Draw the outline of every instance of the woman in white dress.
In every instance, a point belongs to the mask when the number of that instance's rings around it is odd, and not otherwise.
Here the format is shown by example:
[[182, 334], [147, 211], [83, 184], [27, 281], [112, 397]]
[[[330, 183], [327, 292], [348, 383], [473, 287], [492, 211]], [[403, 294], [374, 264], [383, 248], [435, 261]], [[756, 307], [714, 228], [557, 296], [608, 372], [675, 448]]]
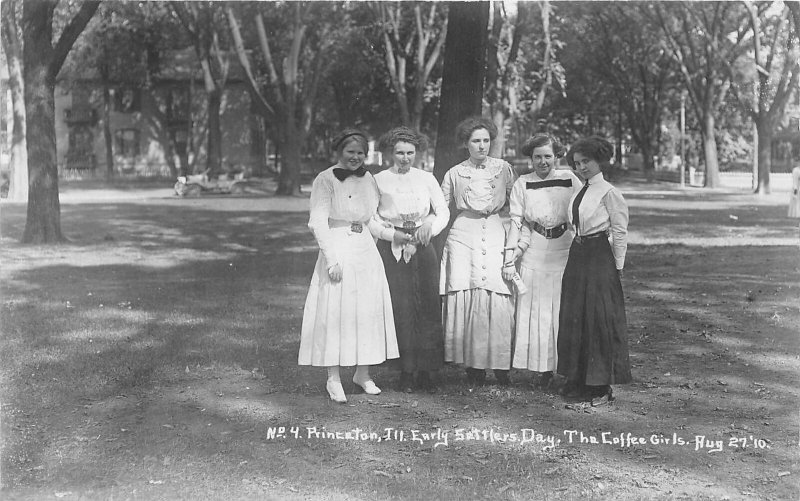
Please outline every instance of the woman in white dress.
[[358, 130], [347, 129], [334, 138], [333, 147], [338, 152], [338, 163], [322, 172], [314, 180], [311, 193], [309, 227], [317, 240], [320, 250], [305, 303], [298, 360], [299, 364], [328, 367], [328, 378], [326, 388], [332, 400], [339, 403], [347, 402], [338, 371], [340, 366], [358, 366], [352, 381], [368, 394], [377, 395], [381, 391], [370, 378], [369, 366], [399, 357], [390, 294], [382, 262], [373, 237], [377, 238], [384, 227], [374, 218], [379, 202], [379, 193], [374, 178], [364, 167], [368, 146], [366, 136]]
[[514, 303], [509, 282], [504, 281], [501, 275], [505, 237], [504, 220], [499, 213], [506, 205], [515, 176], [509, 162], [487, 156], [491, 143], [498, 131], [490, 119], [479, 117], [465, 119], [456, 130], [457, 141], [467, 149], [469, 158], [448, 170], [441, 185], [445, 200], [455, 218], [447, 237], [441, 261], [440, 294], [444, 296], [443, 315], [445, 334], [445, 360], [466, 365], [468, 382], [481, 385], [485, 380], [485, 369], [493, 369], [497, 382], [502, 385], [509, 384], [514, 316]]
[[409, 393], [418, 388], [432, 392], [437, 390], [430, 375], [442, 367], [444, 360], [444, 351], [439, 292], [439, 258], [430, 240], [445, 228], [449, 220], [449, 212], [439, 185], [431, 173], [415, 168], [417, 157], [427, 146], [427, 138], [407, 127], [395, 127], [381, 139], [381, 150], [387, 152], [393, 160], [392, 167], [379, 173], [375, 177], [381, 196], [377, 216], [385, 226], [377, 245], [385, 268], [391, 294], [400, 357], [397, 364], [400, 370], [399, 390]]
[[569, 226], [568, 211], [570, 198], [582, 187], [581, 181], [569, 170], [554, 170], [556, 159], [564, 156], [565, 150], [557, 139], [546, 134], [539, 134], [527, 140], [520, 151], [532, 161], [533, 171], [522, 176], [514, 183], [510, 198], [510, 212], [511, 222], [505, 250], [508, 259], [503, 269], [503, 277], [509, 281], [517, 271], [515, 264], [520, 257], [519, 274], [528, 292], [516, 297], [516, 326], [513, 367], [537, 372], [536, 385], [542, 387], [548, 386], [557, 367], [557, 342], [562, 278], [574, 234]]

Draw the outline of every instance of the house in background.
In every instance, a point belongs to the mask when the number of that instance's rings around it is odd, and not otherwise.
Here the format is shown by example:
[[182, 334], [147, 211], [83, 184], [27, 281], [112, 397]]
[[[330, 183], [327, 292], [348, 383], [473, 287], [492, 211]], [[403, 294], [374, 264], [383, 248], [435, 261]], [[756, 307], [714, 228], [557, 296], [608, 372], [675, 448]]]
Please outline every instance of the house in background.
[[[200, 66], [192, 49], [160, 54], [160, 71], [152, 77], [150, 86], [142, 87], [112, 83], [109, 90], [111, 106], [108, 115], [110, 138], [112, 143], [114, 176], [127, 177], [174, 177], [180, 174], [205, 170], [207, 135], [207, 104]], [[65, 178], [103, 176], [108, 170], [104, 124], [104, 86], [96, 70], [90, 69], [78, 75], [60, 75], [56, 88], [55, 119], [58, 167], [60, 175]], [[251, 111], [250, 97], [235, 58], [231, 56], [230, 70], [222, 100], [221, 119], [223, 171], [261, 173], [266, 165], [266, 140], [262, 119]]]

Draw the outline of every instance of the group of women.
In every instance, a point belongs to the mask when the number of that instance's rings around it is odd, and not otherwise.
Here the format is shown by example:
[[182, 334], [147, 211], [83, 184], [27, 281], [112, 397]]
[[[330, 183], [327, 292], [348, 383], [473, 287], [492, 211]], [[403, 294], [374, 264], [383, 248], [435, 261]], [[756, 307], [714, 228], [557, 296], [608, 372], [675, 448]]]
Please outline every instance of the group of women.
[[[487, 154], [498, 130], [490, 120], [478, 116], [459, 123], [455, 136], [470, 156], [447, 171], [440, 187], [433, 175], [414, 167], [416, 156], [426, 149], [426, 137], [404, 126], [393, 129], [379, 141], [394, 161], [392, 167], [373, 176], [364, 167], [368, 146], [364, 133], [348, 128], [333, 140], [339, 163], [320, 173], [313, 182], [309, 226], [321, 247], [305, 305], [298, 363], [328, 368], [327, 390], [333, 402], [347, 402], [339, 371], [340, 366], [357, 366], [352, 381], [370, 395], [382, 392], [370, 377], [369, 366], [386, 362], [399, 368], [399, 390], [409, 392], [419, 389], [436, 391], [432, 376], [446, 361], [464, 365], [469, 384], [483, 384], [490, 368], [498, 384], [509, 385], [511, 367], [537, 372], [537, 386], [549, 386], [555, 371], [566, 379], [561, 391], [567, 396], [600, 403], [612, 400], [611, 385], [631, 381], [621, 277], [625, 259], [628, 211], [621, 194], [603, 178], [600, 167], [611, 159], [614, 148], [598, 136], [578, 140], [567, 153], [567, 161], [584, 181], [572, 172], [553, 168], [565, 151], [557, 138], [538, 134], [527, 141], [521, 151], [532, 160], [532, 171], [517, 178], [510, 164]], [[449, 226], [440, 259], [431, 240]]]

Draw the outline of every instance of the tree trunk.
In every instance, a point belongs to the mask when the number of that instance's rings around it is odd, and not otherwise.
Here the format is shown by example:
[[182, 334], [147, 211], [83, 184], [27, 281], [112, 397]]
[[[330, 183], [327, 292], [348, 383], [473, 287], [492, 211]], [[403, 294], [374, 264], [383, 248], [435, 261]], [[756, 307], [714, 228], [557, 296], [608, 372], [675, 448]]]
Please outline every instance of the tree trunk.
[[466, 158], [462, 149], [463, 145], [456, 144], [455, 129], [460, 121], [472, 115], [479, 115], [481, 111], [484, 83], [486, 51], [488, 34], [489, 2], [480, 1], [476, 2], [454, 2], [449, 5], [448, 18], [448, 29], [445, 41], [444, 61], [437, 131], [437, 141], [434, 168], [434, 174], [440, 182], [449, 168]]
[[106, 178], [110, 180], [114, 177], [115, 171], [113, 149], [113, 137], [111, 129], [111, 107], [112, 109], [111, 99], [110, 84], [106, 74], [103, 74], [103, 131], [105, 146], [106, 168]]
[[758, 136], [758, 178], [755, 192], [762, 195], [771, 193], [770, 184], [771, 160], [772, 140], [773, 135], [771, 128], [757, 122]]
[[26, 138], [36, 138], [27, 142], [29, 174], [29, 191], [26, 224], [22, 239], [23, 243], [53, 243], [65, 240], [61, 232], [56, 145], [55, 139], [54, 78], [50, 70], [50, 58], [45, 55], [51, 54], [52, 18], [52, 6], [42, 2], [25, 2], [23, 9], [24, 57], [23, 64], [26, 118]]
[[498, 131], [498, 134], [494, 141], [492, 141], [489, 154], [496, 157], [502, 157], [505, 147], [505, 136], [504, 131], [505, 129], [506, 115], [504, 111], [506, 108], [506, 103], [501, 103], [495, 108], [492, 119]]
[[21, 42], [17, 28], [15, 12], [17, 3], [13, 1], [7, 1], [2, 4], [2, 46], [4, 50], [9, 74], [8, 82], [12, 115], [12, 127], [9, 165], [10, 175], [7, 199], [14, 202], [26, 202], [28, 195], [28, 176], [27, 149], [25, 133], [26, 126], [23, 75], [22, 64]]
[[300, 193], [300, 177], [302, 161], [302, 155], [301, 153], [303, 141], [302, 133], [293, 122], [293, 120], [289, 120], [286, 125], [286, 129], [282, 144], [282, 167], [280, 171], [276, 193], [278, 195], [295, 195]]
[[208, 93], [208, 109], [207, 168], [209, 176], [216, 176], [220, 173], [222, 165], [222, 135], [220, 121], [221, 99], [222, 91], [218, 86], [214, 90]]
[[9, 165], [10, 169], [10, 183], [7, 200], [17, 202], [26, 202], [28, 197], [28, 162], [27, 158], [25, 101], [21, 65], [19, 59], [10, 57], [7, 52], [9, 71], [9, 86], [11, 97], [11, 103], [13, 116], [11, 153]]
[[716, 188], [721, 185], [718, 162], [717, 149], [717, 145], [715, 135], [715, 120], [712, 111], [707, 111], [703, 119], [703, 132], [702, 136], [703, 142], [705, 166], [705, 174], [704, 187], [711, 188]]

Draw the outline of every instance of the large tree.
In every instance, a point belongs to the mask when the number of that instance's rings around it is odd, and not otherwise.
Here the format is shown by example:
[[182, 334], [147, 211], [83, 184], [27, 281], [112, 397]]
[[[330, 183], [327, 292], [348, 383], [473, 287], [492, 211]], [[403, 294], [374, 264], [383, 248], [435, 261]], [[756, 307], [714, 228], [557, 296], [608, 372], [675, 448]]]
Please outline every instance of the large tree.
[[56, 77], [70, 49], [99, 6], [99, 1], [84, 1], [73, 16], [69, 18], [58, 39], [54, 42], [54, 11], [58, 2], [53, 0], [24, 1], [22, 19], [23, 45], [23, 74], [25, 99], [29, 184], [28, 206], [26, 223], [22, 241], [26, 243], [55, 243], [64, 240], [61, 230], [55, 131], [55, 115], [54, 94]]
[[[332, 32], [337, 23], [333, 17], [335, 10], [325, 2], [290, 2], [278, 4], [247, 3], [227, 3], [226, 11], [237, 55], [243, 70], [254, 106], [273, 130], [283, 156], [282, 166], [278, 182], [277, 194], [288, 195], [299, 193], [303, 149], [312, 124], [318, 92], [330, 62], [329, 54], [334, 37]], [[248, 19], [247, 27], [254, 28], [255, 35], [246, 39], [240, 19]], [[268, 30], [265, 18], [270, 24]]]
[[458, 123], [469, 116], [481, 114], [486, 66], [486, 52], [488, 37], [489, 2], [455, 2], [450, 4], [448, 12], [448, 30], [445, 42], [443, 71], [434, 170], [436, 177], [441, 181], [448, 169], [465, 158], [462, 146], [456, 143], [455, 130]]
[[440, 56], [447, 32], [446, 4], [431, 2], [381, 2], [374, 3], [379, 25], [385, 62], [400, 112], [400, 122], [418, 130], [422, 122], [423, 107], [425, 102], [425, 91]]
[[[755, 191], [760, 194], [770, 193], [771, 152], [773, 136], [793, 92], [797, 92], [800, 70], [800, 7], [796, 2], [746, 2], [752, 32], [751, 43], [751, 64], [747, 65], [747, 75], [743, 75], [732, 66], [728, 67], [733, 81], [732, 91], [744, 112], [753, 120], [757, 133], [757, 156], [758, 176]], [[745, 81], [737, 85], [744, 77]]]
[[22, 42], [18, 25], [21, 2], [14, 0], [8, 0], [0, 3], [2, 22], [2, 42], [9, 74], [9, 88], [11, 95], [11, 105], [13, 118], [11, 140], [10, 163], [10, 184], [7, 198], [11, 201], [22, 202], [27, 201], [28, 191], [28, 173], [27, 150], [25, 132], [25, 106], [22, 61]]
[[583, 14], [572, 27], [580, 46], [584, 67], [590, 70], [595, 77], [612, 91], [614, 96], [613, 103], [618, 105], [625, 117], [633, 140], [643, 157], [643, 168], [648, 180], [654, 179], [654, 156], [658, 155], [659, 132], [670, 85], [674, 85], [676, 70], [670, 53], [665, 51], [661, 37], [648, 24], [647, 19], [652, 17], [652, 5], [643, 3], [627, 4], [612, 2], [595, 2], [584, 5]]
[[229, 70], [229, 61], [222, 45], [227, 39], [227, 30], [223, 29], [225, 22], [225, 14], [220, 2], [170, 2], [171, 10], [178, 18], [189, 35], [202, 70], [203, 79], [207, 100], [207, 136], [206, 169], [209, 175], [215, 175], [220, 172], [222, 165], [222, 141], [221, 120], [222, 98]]
[[716, 118], [724, 104], [731, 84], [729, 68], [743, 54], [749, 24], [745, 7], [739, 2], [670, 2], [656, 5], [655, 17], [665, 36], [665, 41], [677, 64], [688, 95], [690, 107], [694, 112], [700, 124], [705, 166], [705, 186], [712, 188], [720, 186], [716, 129]]

